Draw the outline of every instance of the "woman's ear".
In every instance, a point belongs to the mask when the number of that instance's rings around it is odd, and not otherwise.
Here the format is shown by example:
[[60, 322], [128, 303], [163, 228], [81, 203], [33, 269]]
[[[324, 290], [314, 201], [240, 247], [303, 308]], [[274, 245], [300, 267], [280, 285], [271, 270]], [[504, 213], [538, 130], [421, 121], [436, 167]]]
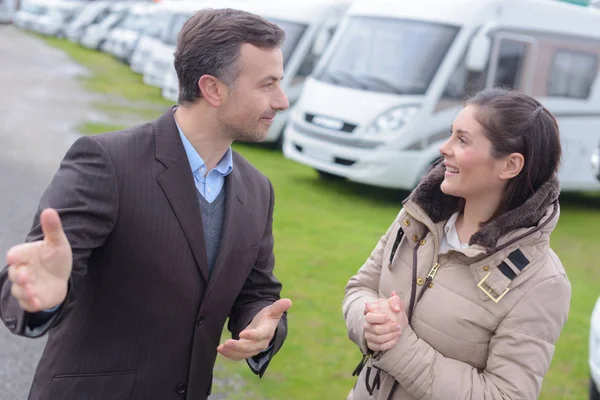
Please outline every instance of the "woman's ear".
[[522, 154], [518, 153], [512, 153], [505, 158], [505, 161], [500, 175], [500, 179], [507, 180], [511, 179], [518, 175], [522, 170], [524, 166], [524, 158]]

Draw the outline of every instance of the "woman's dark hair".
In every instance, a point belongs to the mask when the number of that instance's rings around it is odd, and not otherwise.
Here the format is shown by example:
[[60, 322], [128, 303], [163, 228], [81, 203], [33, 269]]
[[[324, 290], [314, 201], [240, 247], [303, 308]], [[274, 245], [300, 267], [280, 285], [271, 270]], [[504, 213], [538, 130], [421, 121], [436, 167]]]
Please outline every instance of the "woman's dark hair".
[[493, 157], [498, 159], [513, 153], [521, 153], [524, 158], [524, 165], [522, 171], [507, 183], [499, 207], [490, 220], [521, 205], [546, 182], [556, 174], [561, 160], [561, 147], [558, 123], [553, 115], [534, 98], [518, 91], [499, 88], [494, 88], [481, 91], [466, 101], [466, 105], [475, 105], [474, 117], [484, 128], [484, 134], [491, 143]]

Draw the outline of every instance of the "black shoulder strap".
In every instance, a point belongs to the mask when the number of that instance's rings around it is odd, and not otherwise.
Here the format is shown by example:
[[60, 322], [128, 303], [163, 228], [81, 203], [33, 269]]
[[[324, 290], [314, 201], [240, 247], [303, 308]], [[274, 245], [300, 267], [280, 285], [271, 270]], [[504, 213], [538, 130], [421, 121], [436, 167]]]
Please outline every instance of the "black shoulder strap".
[[398, 247], [404, 235], [404, 231], [401, 226], [398, 230], [390, 255], [390, 265], [392, 262]]

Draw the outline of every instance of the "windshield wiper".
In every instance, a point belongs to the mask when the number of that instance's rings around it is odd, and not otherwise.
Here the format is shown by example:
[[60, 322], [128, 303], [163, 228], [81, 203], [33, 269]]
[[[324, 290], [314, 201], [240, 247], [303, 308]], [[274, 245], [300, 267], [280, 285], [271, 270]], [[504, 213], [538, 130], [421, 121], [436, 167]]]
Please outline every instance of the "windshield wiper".
[[363, 82], [367, 82], [371, 84], [377, 85], [382, 88], [392, 93], [399, 94], [407, 94], [407, 91], [402, 89], [398, 87], [386, 80], [382, 78], [375, 76], [364, 74], [360, 74], [357, 78]]
[[366, 90], [367, 88], [363, 82], [355, 77], [351, 72], [343, 70], [338, 69], [333, 71], [324, 71], [323, 75], [326, 75], [327, 77], [332, 83], [342, 85], [348, 86], [362, 90]]

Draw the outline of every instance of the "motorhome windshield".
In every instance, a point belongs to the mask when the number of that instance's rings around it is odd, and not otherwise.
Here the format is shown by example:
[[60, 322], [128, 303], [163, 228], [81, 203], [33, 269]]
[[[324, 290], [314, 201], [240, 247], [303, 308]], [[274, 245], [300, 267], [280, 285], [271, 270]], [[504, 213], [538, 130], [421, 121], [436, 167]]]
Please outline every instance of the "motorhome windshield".
[[296, 47], [300, 41], [306, 30], [308, 26], [305, 24], [274, 18], [266, 18], [271, 22], [277, 24], [285, 33], [285, 39], [282, 45], [281, 49], [283, 54], [284, 68], [291, 57]]
[[64, 8], [60, 7], [62, 8], [53, 8], [49, 9], [48, 14], [49, 17], [56, 20], [65, 21], [72, 20], [75, 15], [77, 15], [78, 10], [73, 8]]
[[177, 37], [180, 31], [187, 20], [191, 17], [192, 13], [179, 13], [173, 16], [173, 21], [163, 41], [167, 44], [175, 46], [177, 43]]
[[170, 21], [170, 18], [168, 13], [162, 11], [158, 12], [153, 13], [146, 26], [144, 34], [155, 39], [160, 39], [161, 37], [168, 28], [168, 25]]
[[109, 14], [103, 19], [99, 22], [99, 26], [104, 30], [110, 29], [112, 27], [119, 23], [119, 21], [123, 19], [126, 12], [126, 10], [119, 10], [113, 12]]
[[459, 30], [460, 27], [421, 21], [374, 17], [351, 17], [345, 29], [327, 61], [315, 74], [316, 79], [336, 85], [370, 91], [408, 95], [421, 95], [426, 92], [437, 70]]
[[128, 14], [126, 18], [124, 19], [120, 25], [121, 28], [125, 30], [138, 31], [143, 30], [146, 16], [143, 14], [133, 12]]
[[48, 7], [43, 6], [41, 5], [25, 3], [22, 7], [23, 11], [33, 15], [44, 15], [48, 13]]

